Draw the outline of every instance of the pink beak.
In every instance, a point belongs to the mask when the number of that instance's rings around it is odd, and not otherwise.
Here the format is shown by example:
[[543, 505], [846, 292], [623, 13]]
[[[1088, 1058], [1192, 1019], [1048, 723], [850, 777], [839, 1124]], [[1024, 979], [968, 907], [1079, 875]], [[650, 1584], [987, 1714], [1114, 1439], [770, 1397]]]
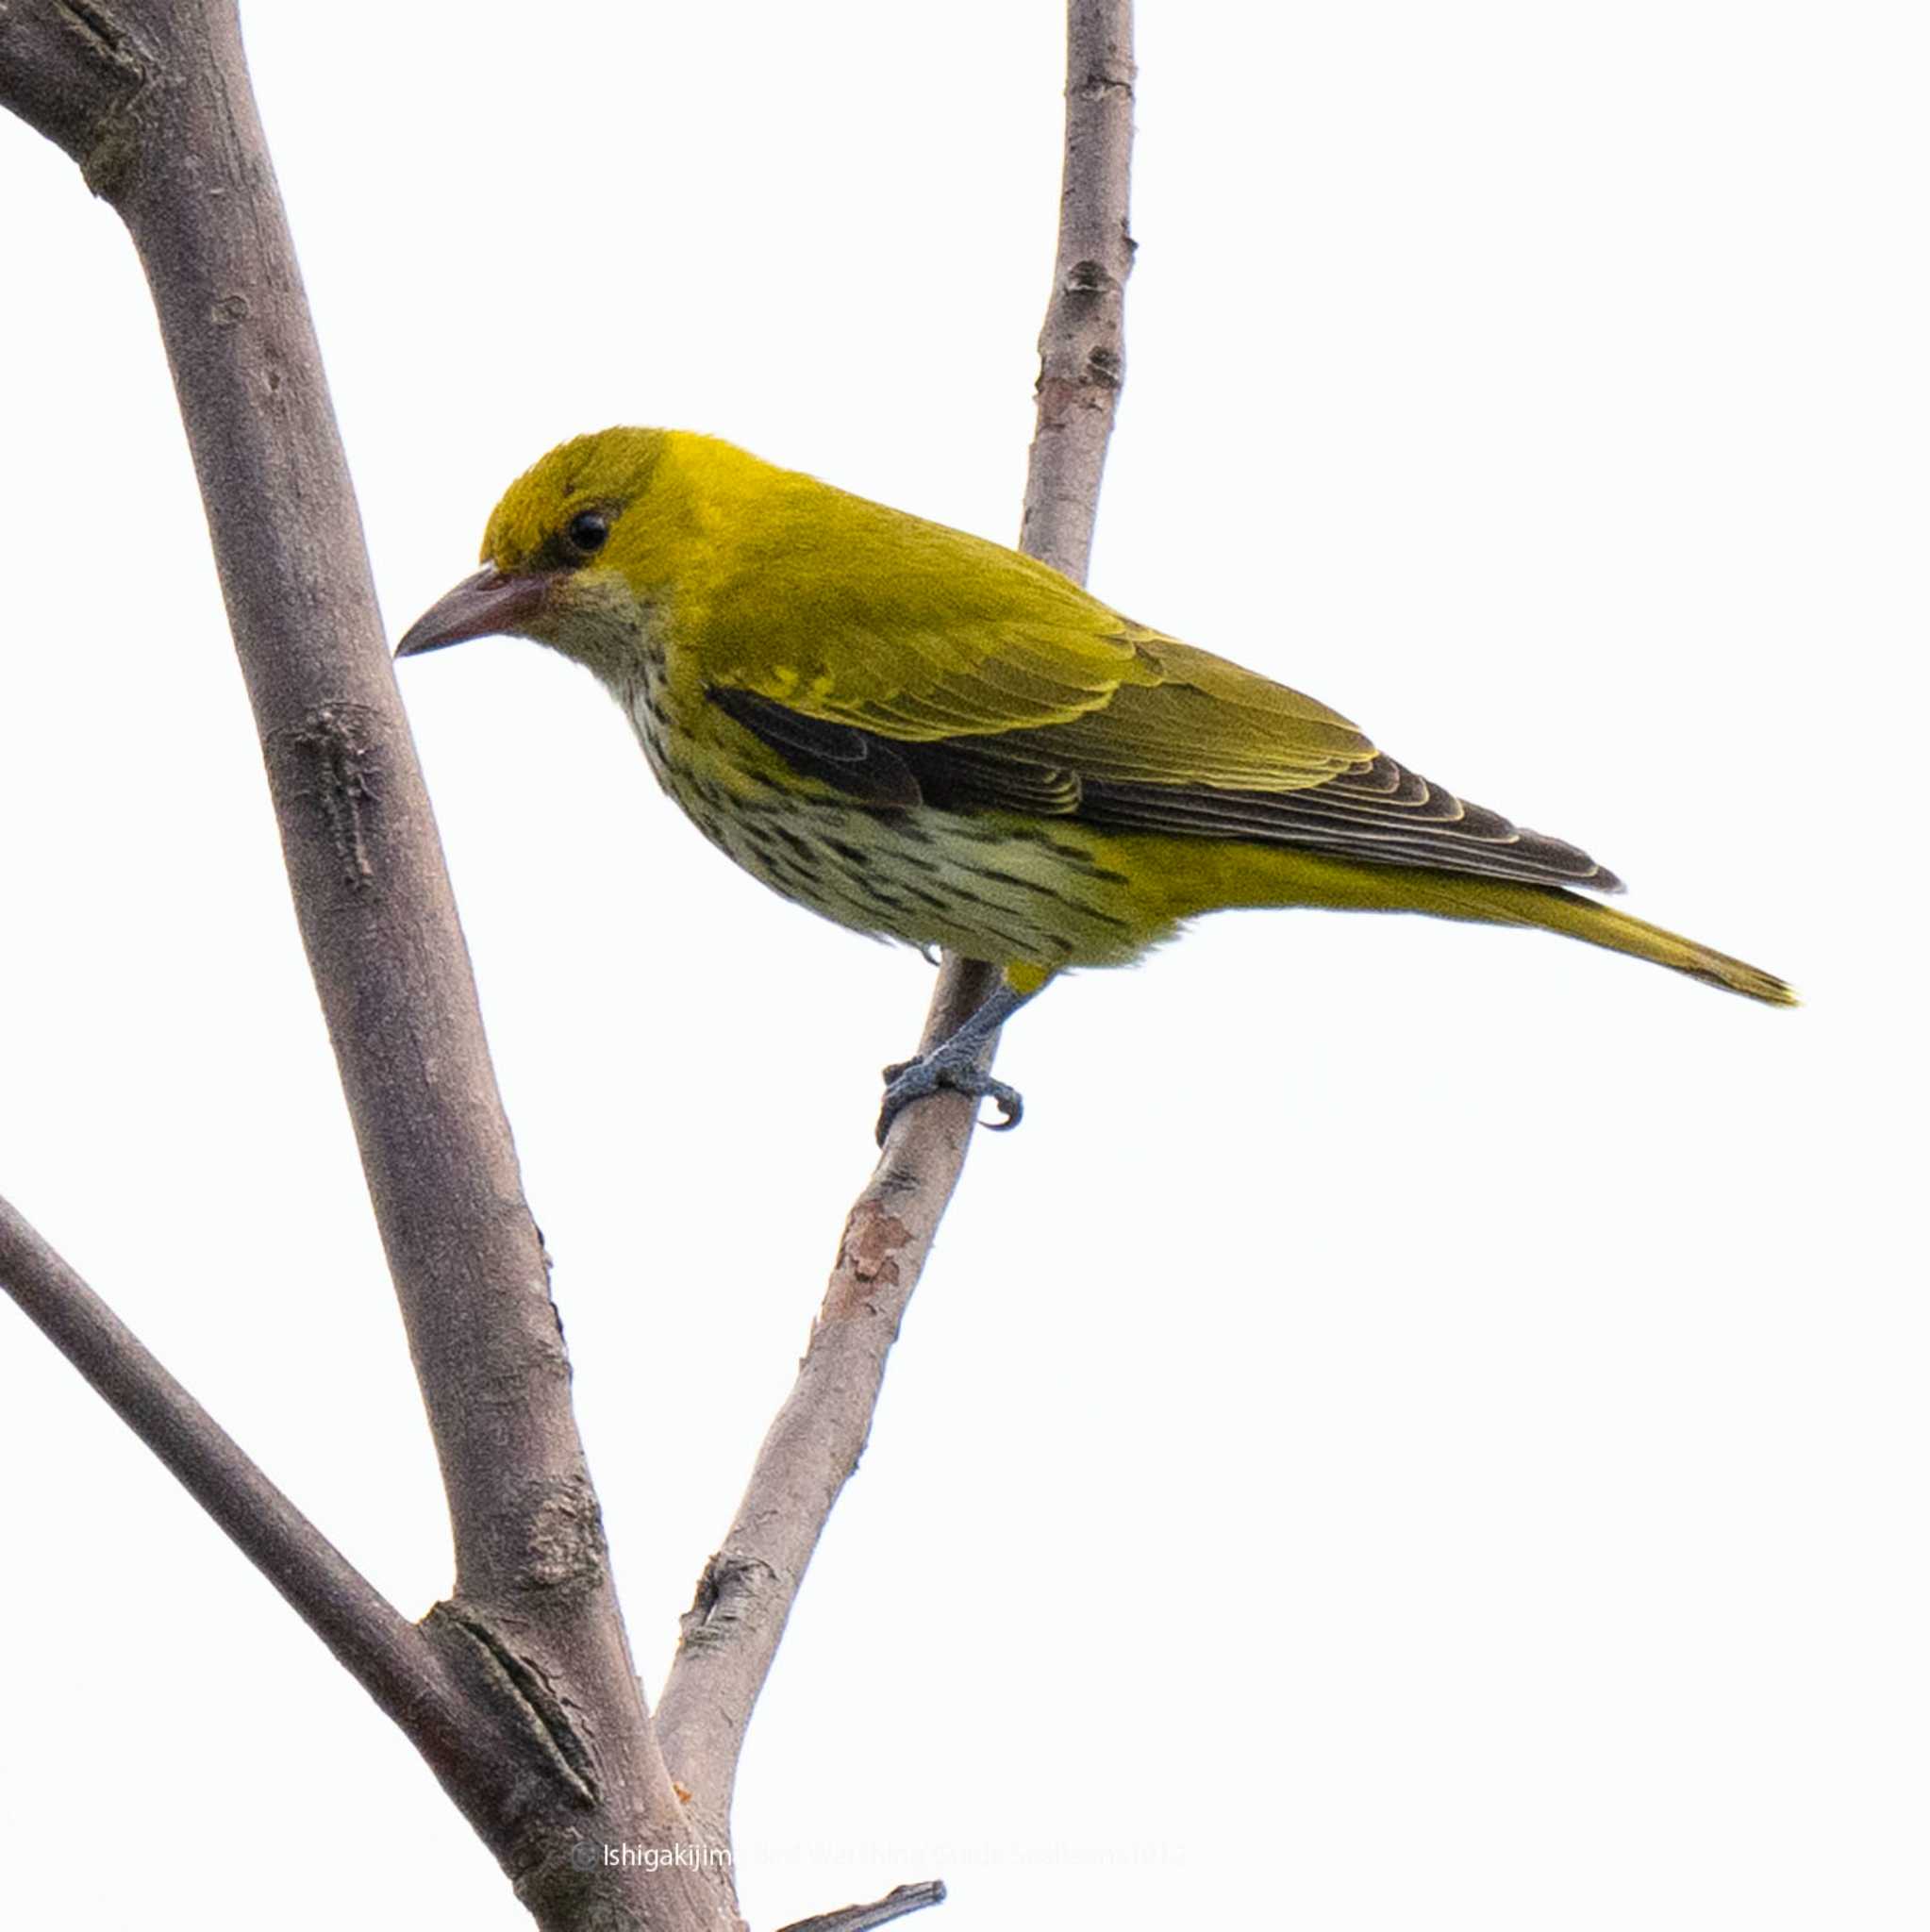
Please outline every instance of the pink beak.
[[462, 581], [446, 593], [408, 628], [395, 648], [396, 658], [418, 655], [487, 635], [523, 633], [542, 608], [554, 579], [549, 573], [505, 575], [491, 564]]

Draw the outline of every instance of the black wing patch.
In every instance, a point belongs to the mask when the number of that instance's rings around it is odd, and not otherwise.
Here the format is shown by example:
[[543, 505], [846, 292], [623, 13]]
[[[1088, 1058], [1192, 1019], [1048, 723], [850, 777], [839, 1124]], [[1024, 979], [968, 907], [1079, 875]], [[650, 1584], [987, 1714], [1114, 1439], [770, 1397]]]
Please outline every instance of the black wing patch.
[[1090, 777], [1048, 756], [1022, 731], [926, 741], [899, 741], [792, 711], [781, 704], [740, 691], [712, 687], [709, 697], [798, 771], [873, 806], [903, 808], [920, 804], [964, 813], [998, 811], [1067, 817], [1105, 830], [1239, 840], [1279, 844], [1362, 862], [1431, 868], [1463, 875], [1609, 892], [1622, 890], [1620, 879], [1573, 844], [1517, 826], [1497, 812], [1465, 802], [1381, 754], [1362, 767], [1301, 790], [1272, 791], [1128, 782]]
[[1464, 801], [1381, 754], [1364, 768], [1295, 791], [1267, 792], [1088, 780], [1078, 816], [1108, 829], [1152, 831], [1281, 843], [1356, 860], [1435, 868], [1465, 875], [1611, 891], [1622, 891], [1622, 882], [1574, 844], [1517, 826], [1501, 814]]
[[898, 749], [890, 741], [854, 727], [807, 716], [757, 694], [737, 689], [709, 687], [708, 699], [778, 754], [801, 774], [822, 780], [868, 804], [890, 808], [908, 808], [923, 803], [923, 792]]

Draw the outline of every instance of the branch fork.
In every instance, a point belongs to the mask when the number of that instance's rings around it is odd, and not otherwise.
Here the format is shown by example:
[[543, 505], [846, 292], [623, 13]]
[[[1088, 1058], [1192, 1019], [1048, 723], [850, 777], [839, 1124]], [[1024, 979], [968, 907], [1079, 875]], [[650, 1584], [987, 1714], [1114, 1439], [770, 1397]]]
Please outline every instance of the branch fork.
[[[254, 1562], [418, 1749], [545, 1928], [730, 1932], [740, 1925], [724, 1847], [741, 1741], [813, 1549], [866, 1441], [887, 1359], [969, 1148], [976, 1102], [944, 1091], [901, 1111], [848, 1221], [796, 1384], [767, 1434], [735, 1521], [704, 1573], [653, 1721], [639, 1688], [609, 1573], [540, 1234], [526, 1206], [439, 842], [381, 631], [356, 504], [241, 46], [234, 0], [0, 0], [0, 102], [63, 148], [128, 226], [153, 293], [206, 506], [225, 603], [256, 719], [294, 900], [424, 1394], [450, 1510], [458, 1571], [452, 1597], [411, 1624], [353, 1568], [13, 1208], [0, 1201], [0, 1282]], [[1129, 0], [1070, 0], [1065, 183], [1021, 541], [1030, 553], [1082, 579], [1123, 362], [1132, 65]], [[992, 990], [992, 968], [945, 959], [920, 1051], [953, 1033]], [[944, 1898], [936, 1881], [800, 1923], [788, 1932], [863, 1932]], [[614, 1867], [596, 1850], [642, 1843], [677, 1856]]]

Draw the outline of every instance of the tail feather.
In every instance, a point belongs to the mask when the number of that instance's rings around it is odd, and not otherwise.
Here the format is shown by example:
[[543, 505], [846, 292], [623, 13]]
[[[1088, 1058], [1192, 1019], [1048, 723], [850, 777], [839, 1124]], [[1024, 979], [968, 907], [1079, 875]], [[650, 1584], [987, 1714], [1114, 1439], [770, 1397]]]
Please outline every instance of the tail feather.
[[1439, 891], [1444, 903], [1439, 909], [1447, 916], [1490, 923], [1523, 924], [1558, 932], [1595, 945], [1659, 964], [1730, 991], [1774, 1006], [1799, 1005], [1796, 992], [1782, 979], [1746, 962], [1622, 911], [1563, 890], [1521, 888], [1444, 880]]
[[1658, 964], [1768, 1005], [1795, 1006], [1798, 996], [1783, 980], [1753, 965], [1565, 889], [1508, 882], [1421, 868], [1354, 863], [1289, 848], [1231, 841], [1171, 841], [1170, 870], [1159, 868], [1170, 889], [1167, 911], [1181, 920], [1222, 906], [1301, 906], [1419, 913], [1468, 922], [1521, 925], [1549, 930]]

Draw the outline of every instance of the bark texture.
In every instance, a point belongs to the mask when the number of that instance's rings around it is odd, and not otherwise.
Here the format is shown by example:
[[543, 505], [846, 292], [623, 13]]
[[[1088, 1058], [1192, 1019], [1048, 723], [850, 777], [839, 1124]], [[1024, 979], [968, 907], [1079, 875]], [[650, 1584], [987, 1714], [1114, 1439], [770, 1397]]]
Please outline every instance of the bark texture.
[[1064, 167], [1054, 280], [1041, 336], [1037, 423], [1022, 524], [1021, 547], [1083, 583], [1087, 575], [1103, 471], [1124, 376], [1124, 293], [1135, 250], [1129, 228], [1129, 186], [1135, 76], [1130, 0], [1074, 0], [1069, 10]]
[[[726, 1875], [705, 1866], [645, 1713], [612, 1589], [597, 1505], [570, 1404], [568, 1364], [493, 1074], [437, 834], [382, 636], [357, 508], [229, 0], [15, 0], [0, 12], [0, 100], [64, 147], [128, 226], [152, 291], [203, 496], [231, 628], [255, 712], [291, 884], [434, 1435], [455, 1535], [457, 1588], [416, 1635], [428, 1666], [463, 1687], [474, 1748], [432, 1757], [439, 1774], [545, 1926], [730, 1927], [738, 1922]], [[690, 1864], [609, 1867], [601, 1848], [621, 1843], [691, 1854]]]
[[[736, 1520], [702, 1579], [654, 1726], [634, 1674], [570, 1395], [568, 1361], [491, 1062], [439, 841], [382, 637], [355, 501], [229, 0], [0, 0], [0, 102], [62, 146], [129, 228], [153, 293], [203, 496], [230, 624], [254, 710], [293, 896], [424, 1398], [451, 1512], [458, 1577], [451, 1598], [410, 1625], [337, 1553], [18, 1215], [0, 1202], [0, 1280], [247, 1553], [415, 1743], [546, 1929], [672, 1932], [740, 1926], [726, 1863], [730, 1803], [744, 1732], [813, 1548], [865, 1443], [888, 1354], [962, 1167], [976, 1104], [944, 1093], [905, 1111], [849, 1218], [798, 1383], [768, 1434]], [[1070, 0], [1066, 182], [1025, 506], [1024, 547], [1082, 578], [1120, 376], [1132, 76], [1128, 0]], [[946, 1037], [990, 990], [991, 968], [946, 960], [922, 1044]], [[812, 1932], [858, 1932], [942, 1899], [934, 1882], [806, 1923]], [[650, 1848], [651, 1863], [612, 1858], [618, 1848]]]
[[[724, 1833], [743, 1737], [813, 1549], [866, 1443], [890, 1352], [967, 1157], [977, 1102], [944, 1091], [905, 1109], [893, 1124], [872, 1179], [851, 1210], [799, 1377], [764, 1441], [735, 1519], [700, 1579], [657, 1712], [665, 1755], [709, 1832]], [[1043, 329], [1036, 432], [1030, 453], [1022, 543], [1028, 553], [1084, 581], [1102, 474], [1123, 372], [1123, 290], [1133, 253], [1127, 226], [1133, 80], [1131, 0], [1069, 0], [1064, 174], [1053, 289]], [[987, 963], [947, 956], [928, 1012], [920, 1052], [946, 1037], [982, 1002], [997, 976]]]

